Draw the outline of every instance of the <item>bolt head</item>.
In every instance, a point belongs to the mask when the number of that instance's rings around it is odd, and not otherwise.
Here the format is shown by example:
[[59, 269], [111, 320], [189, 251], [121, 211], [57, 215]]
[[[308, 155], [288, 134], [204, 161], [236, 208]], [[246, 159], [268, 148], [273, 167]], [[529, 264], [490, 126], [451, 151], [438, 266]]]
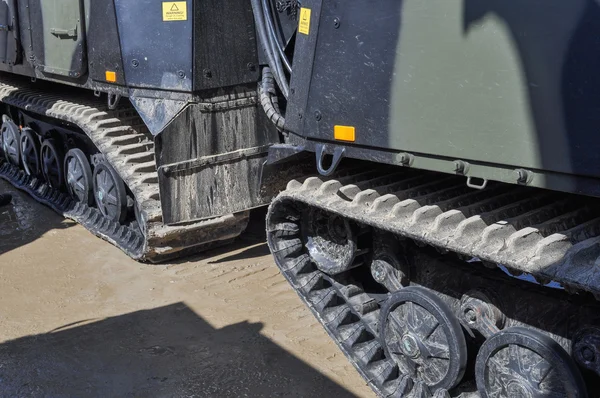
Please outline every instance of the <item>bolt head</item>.
[[412, 358], [418, 358], [420, 355], [420, 351], [419, 346], [417, 340], [412, 335], [407, 334], [402, 337], [401, 342], [401, 348], [404, 354]]
[[596, 357], [595, 353], [593, 349], [587, 346], [586, 346], [582, 348], [581, 353], [583, 359], [587, 362], [594, 362], [596, 358]]
[[475, 323], [477, 320], [477, 314], [475, 310], [471, 308], [470, 308], [465, 311], [465, 319], [471, 324]]
[[374, 260], [371, 266], [371, 272], [374, 279], [379, 283], [381, 283], [385, 281], [386, 271], [385, 273], [385, 268], [382, 263], [378, 260]]
[[454, 161], [454, 171], [458, 172], [462, 172], [464, 169], [464, 163], [462, 161], [456, 160], [458, 161]]

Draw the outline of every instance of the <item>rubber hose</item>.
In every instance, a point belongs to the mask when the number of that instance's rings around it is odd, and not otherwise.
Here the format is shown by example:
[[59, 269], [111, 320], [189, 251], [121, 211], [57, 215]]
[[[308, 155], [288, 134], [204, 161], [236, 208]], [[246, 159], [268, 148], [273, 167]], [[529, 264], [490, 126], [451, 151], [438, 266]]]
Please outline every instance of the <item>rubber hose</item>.
[[[269, 41], [267, 36], [264, 23], [263, 16], [262, 8], [260, 4], [260, 0], [251, 0], [251, 5], [252, 7], [257, 31], [266, 56], [267, 56], [269, 64], [275, 65], [275, 61], [274, 56], [269, 45]], [[282, 83], [281, 76], [278, 76], [275, 72], [274, 76], [277, 83], [281, 89], [284, 96], [287, 98], [288, 94], [287, 86]]]
[[265, 10], [265, 16], [270, 35], [274, 43], [281, 60], [283, 61], [283, 64], [288, 72], [290, 73], [292, 72], [292, 68], [287, 57], [284, 52], [283, 47], [276, 33], [273, 20], [272, 7], [270, 7], [266, 4], [267, 0], [263, 0], [263, 7]]
[[283, 132], [284, 131], [285, 119], [274, 105], [272, 101], [272, 96], [270, 92], [270, 87], [273, 86], [273, 76], [269, 68], [263, 68], [263, 78], [261, 82], [258, 86], [258, 91], [261, 105], [269, 120], [275, 125], [277, 129]]
[[[286, 88], [279, 86], [282, 88], [282, 92], [289, 92], [289, 85], [286, 78], [280, 58], [277, 53], [276, 38], [271, 34], [267, 30], [267, 37], [274, 59], [275, 64], [270, 65], [273, 70], [275, 76], [280, 76], [280, 81]], [[269, 28], [270, 17], [268, 13], [268, 5], [267, 0], [262, 0], [262, 5], [263, 17], [267, 22], [267, 28]], [[274, 29], [272, 32], [274, 33]]]

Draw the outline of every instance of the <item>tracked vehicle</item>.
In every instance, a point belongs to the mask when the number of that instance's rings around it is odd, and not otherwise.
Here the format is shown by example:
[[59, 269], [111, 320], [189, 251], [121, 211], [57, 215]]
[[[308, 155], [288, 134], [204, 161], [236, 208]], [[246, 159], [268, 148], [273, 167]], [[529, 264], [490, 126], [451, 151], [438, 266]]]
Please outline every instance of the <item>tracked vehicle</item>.
[[261, 75], [251, 4], [237, 1], [75, 0], [11, 0], [0, 2], [0, 101], [2, 114], [0, 176], [115, 245], [137, 260], [158, 261], [232, 240], [246, 228], [249, 209], [268, 203], [278, 186], [275, 175], [261, 172], [269, 145], [282, 142], [282, 135], [261, 108], [257, 88]]
[[314, 176], [291, 181], [270, 205], [267, 220], [268, 244], [282, 273], [379, 397], [583, 397], [600, 396], [600, 330], [599, 307], [600, 217], [598, 111], [600, 107], [598, 2], [590, 1], [550, 1], [436, 0], [372, 1], [304, 0], [297, 8], [298, 20], [284, 122], [289, 142], [270, 147], [268, 164], [275, 165], [310, 155], [318, 171]]

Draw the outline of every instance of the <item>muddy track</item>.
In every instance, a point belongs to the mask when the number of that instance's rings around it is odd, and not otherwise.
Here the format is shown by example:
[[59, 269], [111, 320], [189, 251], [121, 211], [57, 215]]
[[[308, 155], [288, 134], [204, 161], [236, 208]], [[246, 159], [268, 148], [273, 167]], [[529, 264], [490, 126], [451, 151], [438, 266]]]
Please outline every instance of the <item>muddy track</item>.
[[133, 194], [140, 207], [142, 222], [139, 230], [107, 220], [96, 210], [84, 205], [73, 203], [62, 193], [54, 190], [37, 178], [30, 178], [11, 165], [3, 164], [0, 175], [17, 187], [25, 190], [38, 200], [64, 215], [80, 223], [93, 233], [119, 247], [134, 259], [144, 261], [163, 261], [179, 254], [202, 249], [239, 236], [247, 224], [248, 213], [233, 214], [181, 226], [168, 226], [163, 224], [158, 182], [152, 137], [139, 117], [127, 100], [118, 109], [110, 110], [105, 102], [88, 93], [74, 94], [38, 90], [3, 77], [0, 81], [0, 101], [21, 110], [75, 125], [87, 136], [118, 173]]
[[[323, 271], [323, 259], [316, 260], [307, 249], [307, 231], [314, 222], [307, 219], [315, 211], [348, 220], [359, 230], [365, 228], [412, 241], [419, 247], [431, 246], [441, 253], [456, 253], [459, 258], [480, 260], [469, 265], [481, 273], [483, 264], [493, 268], [502, 263], [513, 275], [528, 273], [543, 285], [550, 281], [558, 282], [569, 292], [590, 292], [597, 296], [600, 292], [600, 284], [595, 281], [595, 265], [600, 257], [600, 222], [596, 199], [502, 184], [492, 184], [485, 190], [474, 190], [466, 187], [463, 178], [402, 169], [366, 172], [354, 169], [339, 172], [331, 179], [311, 176], [302, 182], [294, 181], [271, 204], [267, 218], [268, 244], [282, 273], [356, 368], [379, 396], [407, 396], [414, 397], [449, 396], [447, 390], [428, 391], [427, 386], [402, 374], [392, 359], [386, 357], [380, 336], [380, 314], [387, 295], [370, 294], [357, 279], [349, 279], [342, 273], [332, 277]], [[349, 269], [363, 265], [362, 248], [358, 243]], [[336, 257], [343, 258], [341, 251]]]

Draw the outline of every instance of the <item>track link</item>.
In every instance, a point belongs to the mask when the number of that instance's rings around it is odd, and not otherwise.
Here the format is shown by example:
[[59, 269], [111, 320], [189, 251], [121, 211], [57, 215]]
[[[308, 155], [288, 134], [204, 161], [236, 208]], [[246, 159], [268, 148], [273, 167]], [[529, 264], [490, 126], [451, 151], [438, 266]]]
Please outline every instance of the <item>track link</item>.
[[51, 92], [33, 88], [4, 76], [0, 76], [0, 101], [21, 110], [75, 125], [84, 132], [117, 172], [132, 192], [139, 206], [142, 220], [141, 231], [104, 218], [98, 210], [73, 202], [62, 193], [53, 189], [38, 179], [29, 177], [15, 167], [5, 162], [0, 165], [0, 176], [18, 188], [25, 190], [37, 200], [49, 206], [61, 214], [81, 224], [93, 233], [117, 246], [136, 260], [156, 262], [166, 260], [184, 252], [199, 250], [236, 237], [245, 229], [248, 221], [248, 213], [233, 214], [180, 226], [168, 226], [163, 224], [153, 141], [146, 127], [129, 102], [115, 110], [110, 110], [105, 102], [92, 96], [89, 92], [55, 90]]
[[514, 274], [527, 273], [533, 275], [542, 285], [552, 281], [558, 282], [569, 292], [591, 292], [597, 297], [600, 293], [596, 265], [600, 258], [600, 223], [597, 199], [502, 184], [490, 184], [486, 190], [473, 190], [465, 186], [464, 178], [406, 169], [388, 170], [363, 172], [357, 169], [338, 172], [332, 179], [310, 177], [301, 182], [294, 180], [271, 204], [267, 218], [268, 244], [283, 274], [350, 360], [379, 396], [449, 396], [446, 390], [428, 391], [426, 386], [412, 381], [401, 375], [393, 361], [385, 357], [378, 334], [380, 301], [351, 282], [344, 284], [344, 273], [332, 277], [319, 270], [315, 261], [308, 253], [303, 230], [307, 209], [318, 209], [374, 230], [413, 240], [418, 246], [429, 245], [441, 252], [454, 252], [464, 259], [481, 259], [471, 265], [481, 271], [481, 263], [491, 266], [504, 265]]

